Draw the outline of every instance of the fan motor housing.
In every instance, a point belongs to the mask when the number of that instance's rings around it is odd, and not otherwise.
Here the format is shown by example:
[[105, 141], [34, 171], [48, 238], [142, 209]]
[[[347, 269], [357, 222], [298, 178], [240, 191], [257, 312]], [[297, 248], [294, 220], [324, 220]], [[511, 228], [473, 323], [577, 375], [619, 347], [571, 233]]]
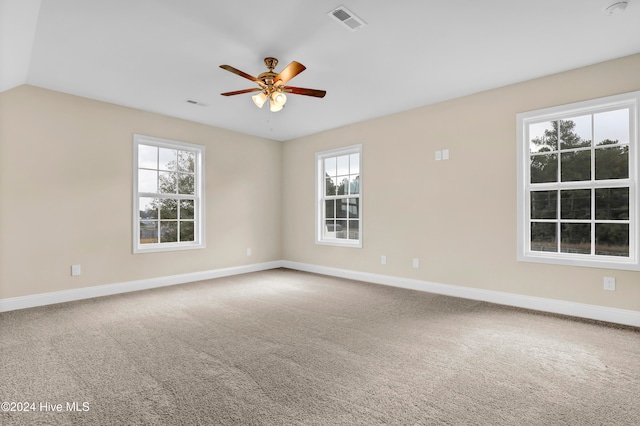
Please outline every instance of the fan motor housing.
[[275, 82], [274, 81], [275, 77], [279, 74], [269, 71], [261, 73], [257, 77], [257, 79], [263, 82], [264, 84], [271, 85]]

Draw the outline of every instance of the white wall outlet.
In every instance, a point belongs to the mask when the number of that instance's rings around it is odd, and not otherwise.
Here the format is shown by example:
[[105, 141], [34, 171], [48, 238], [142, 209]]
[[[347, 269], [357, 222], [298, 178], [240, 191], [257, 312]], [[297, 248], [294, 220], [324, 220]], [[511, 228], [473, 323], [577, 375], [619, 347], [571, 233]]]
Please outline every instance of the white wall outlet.
[[420, 264], [419, 258], [413, 258], [413, 268], [419, 269], [417, 268], [419, 268], [419, 264]]
[[386, 265], [387, 263], [387, 259], [386, 255], [382, 255], [381, 258], [381, 263], [382, 265]]
[[603, 282], [603, 286], [604, 290], [613, 291], [617, 290], [616, 289], [616, 281], [615, 277], [604, 277]]
[[442, 160], [442, 151], [438, 150], [436, 151], [435, 152], [435, 160], [438, 161]]
[[247, 256], [251, 256], [252, 254], [252, 250], [251, 248], [247, 248], [246, 250], [246, 254]]
[[71, 265], [71, 275], [73, 276], [77, 276], [81, 275], [81, 265]]
[[444, 160], [448, 160], [449, 158], [449, 151], [448, 149], [444, 149], [442, 152], [442, 159]]

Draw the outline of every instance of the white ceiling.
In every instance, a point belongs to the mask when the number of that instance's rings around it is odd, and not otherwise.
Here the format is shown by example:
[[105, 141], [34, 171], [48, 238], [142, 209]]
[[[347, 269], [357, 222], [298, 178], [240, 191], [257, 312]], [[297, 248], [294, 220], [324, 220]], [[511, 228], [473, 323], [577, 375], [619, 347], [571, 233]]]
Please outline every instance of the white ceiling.
[[[605, 0], [375, 0], [276, 0], [269, 2], [254, 0], [232, 1], [192, 0], [0, 0], [0, 91], [4, 91], [23, 83], [278, 140], [285, 140], [461, 96], [640, 52], [640, 0], [631, 0], [626, 12], [609, 16], [602, 12]], [[219, 68], [221, 64], [231, 65], [254, 76], [266, 70], [262, 59], [267, 56], [279, 58], [278, 72], [294, 59], [308, 68], [287, 84], [328, 91], [324, 99], [290, 95], [285, 109], [276, 113], [255, 107], [249, 94], [227, 97], [220, 96], [221, 92], [251, 88], [254, 83]], [[366, 22], [367, 26], [351, 33], [327, 14], [342, 4]], [[188, 104], [187, 99], [196, 100], [206, 106]]]

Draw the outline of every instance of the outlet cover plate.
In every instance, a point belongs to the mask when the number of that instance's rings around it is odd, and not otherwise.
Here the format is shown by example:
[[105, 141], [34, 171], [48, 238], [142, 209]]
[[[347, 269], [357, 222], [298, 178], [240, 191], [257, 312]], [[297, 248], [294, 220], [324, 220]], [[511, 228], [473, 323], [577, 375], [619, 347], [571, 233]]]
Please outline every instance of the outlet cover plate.
[[71, 268], [71, 275], [74, 276], [80, 276], [81, 274], [81, 265], [72, 265]]
[[615, 277], [604, 277], [603, 282], [603, 284], [604, 290], [611, 291], [615, 291], [616, 287], [616, 281]]

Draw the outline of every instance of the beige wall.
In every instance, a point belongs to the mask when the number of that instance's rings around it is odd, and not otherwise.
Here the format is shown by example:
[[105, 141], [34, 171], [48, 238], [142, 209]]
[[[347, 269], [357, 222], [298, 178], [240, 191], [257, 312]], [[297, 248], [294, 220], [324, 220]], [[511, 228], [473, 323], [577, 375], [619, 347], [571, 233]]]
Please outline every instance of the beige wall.
[[[599, 269], [516, 262], [516, 113], [636, 90], [640, 90], [640, 54], [624, 58], [469, 96], [289, 141], [284, 144], [283, 161], [284, 170], [283, 247], [286, 260], [463, 286], [640, 311], [640, 272]], [[363, 144], [363, 248], [359, 249], [316, 245], [314, 239], [314, 152], [354, 144]], [[602, 280], [604, 276], [616, 276], [618, 289], [614, 292], [604, 292]], [[449, 161], [434, 161], [434, 151], [449, 148], [451, 157]], [[412, 269], [412, 258], [420, 258], [420, 269]], [[380, 255], [387, 255], [387, 265], [380, 265]]]
[[[221, 268], [281, 259], [281, 143], [159, 115], [28, 86], [22, 86], [0, 94], [0, 299]], [[135, 133], [206, 145], [206, 249], [166, 253], [132, 254], [132, 137]], [[82, 276], [70, 277], [71, 264], [82, 264]], [[254, 254], [248, 258], [245, 250], [250, 247]]]
[[[0, 94], [0, 299], [271, 261], [280, 259], [449, 284], [640, 311], [640, 272], [521, 263], [516, 261], [516, 166], [515, 113], [640, 89], [640, 54], [433, 105], [282, 143], [24, 85]], [[132, 133], [206, 145], [207, 249], [133, 255], [131, 246], [132, 170]], [[364, 245], [362, 249], [321, 246], [314, 244], [314, 152], [354, 144], [363, 143], [363, 185]], [[602, 276], [616, 276], [617, 292], [602, 291]], [[434, 161], [434, 150], [450, 149], [450, 161]], [[71, 264], [82, 264], [82, 276], [70, 277]], [[413, 257], [420, 258], [421, 266], [416, 270], [410, 265]], [[388, 265], [379, 265], [382, 254], [387, 255]], [[251, 257], [245, 256], [248, 246], [254, 251]]]

